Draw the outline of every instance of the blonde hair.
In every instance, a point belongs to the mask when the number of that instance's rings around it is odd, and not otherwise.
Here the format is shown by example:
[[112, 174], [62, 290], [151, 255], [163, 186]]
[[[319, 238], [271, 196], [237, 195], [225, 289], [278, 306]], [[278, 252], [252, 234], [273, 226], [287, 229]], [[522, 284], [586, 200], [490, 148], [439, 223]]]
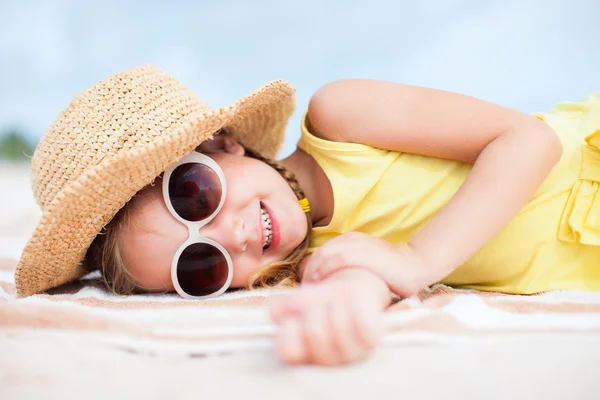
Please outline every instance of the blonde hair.
[[[100, 269], [106, 288], [116, 294], [131, 294], [141, 291], [128, 271], [121, 255], [119, 244], [119, 238], [128, 219], [129, 209], [127, 203], [104, 228], [102, 232], [95, 238], [84, 259], [84, 267], [90, 271]], [[306, 215], [308, 227], [306, 237], [284, 260], [271, 263], [261, 268], [249, 277], [246, 288], [251, 289], [294, 286], [299, 282], [298, 267], [302, 261], [307, 256], [310, 236], [312, 231], [312, 222], [307, 212]], [[245, 148], [245, 154], [250, 157], [264, 162], [276, 170], [287, 182], [299, 200], [303, 199], [305, 195], [293, 173], [289, 171], [277, 161], [264, 157], [254, 150]]]

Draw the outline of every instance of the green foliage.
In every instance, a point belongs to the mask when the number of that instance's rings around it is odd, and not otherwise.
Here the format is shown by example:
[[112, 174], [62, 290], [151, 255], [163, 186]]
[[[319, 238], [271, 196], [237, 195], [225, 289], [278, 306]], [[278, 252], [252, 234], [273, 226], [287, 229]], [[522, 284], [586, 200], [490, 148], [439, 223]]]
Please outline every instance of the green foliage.
[[30, 159], [34, 150], [34, 146], [23, 133], [15, 129], [11, 129], [0, 134], [0, 160], [17, 161], [26, 161]]

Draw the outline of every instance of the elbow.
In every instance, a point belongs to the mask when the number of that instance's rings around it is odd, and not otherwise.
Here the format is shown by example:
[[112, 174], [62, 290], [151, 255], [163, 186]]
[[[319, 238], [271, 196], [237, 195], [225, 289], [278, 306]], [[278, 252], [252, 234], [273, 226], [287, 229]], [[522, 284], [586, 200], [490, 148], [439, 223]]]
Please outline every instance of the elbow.
[[328, 83], [320, 87], [312, 96], [308, 104], [307, 117], [314, 134], [319, 137], [328, 139], [332, 137], [338, 136], [338, 132], [343, 132], [346, 128], [344, 125], [346, 120], [343, 115], [348, 108], [348, 97], [347, 93], [351, 91], [346, 80], [340, 80]]
[[317, 117], [323, 114], [330, 114], [338, 109], [340, 104], [347, 100], [348, 94], [352, 89], [348, 86], [352, 84], [350, 80], [337, 80], [325, 84], [317, 89], [313, 95], [312, 95], [308, 105], [308, 115], [311, 116]]
[[563, 153], [563, 146], [560, 138], [556, 132], [548, 125], [544, 122], [534, 117], [530, 117], [529, 123], [527, 125], [526, 129], [518, 129], [519, 133], [519, 138], [516, 139], [522, 142], [524, 138], [529, 138], [529, 141], [533, 141], [532, 145], [537, 149], [538, 155], [543, 156], [544, 161], [552, 167], [560, 161]]
[[544, 153], [553, 166], [560, 161], [563, 153], [563, 146], [559, 136], [557, 134], [551, 127], [546, 124], [542, 122], [543, 128], [541, 133], [540, 144], [542, 147]]

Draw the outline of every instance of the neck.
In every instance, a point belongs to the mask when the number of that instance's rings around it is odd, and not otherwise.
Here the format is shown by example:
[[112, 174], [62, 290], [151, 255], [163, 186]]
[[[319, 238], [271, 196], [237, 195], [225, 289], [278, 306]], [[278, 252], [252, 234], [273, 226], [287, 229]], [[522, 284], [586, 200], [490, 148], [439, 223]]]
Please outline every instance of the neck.
[[308, 154], [299, 148], [285, 159], [280, 160], [281, 164], [295, 175], [305, 195], [309, 202], [311, 209], [309, 213], [313, 226], [325, 225], [330, 221], [331, 217], [327, 208], [327, 193], [317, 188], [329, 187], [322, 184], [322, 180], [326, 177], [314, 159]]

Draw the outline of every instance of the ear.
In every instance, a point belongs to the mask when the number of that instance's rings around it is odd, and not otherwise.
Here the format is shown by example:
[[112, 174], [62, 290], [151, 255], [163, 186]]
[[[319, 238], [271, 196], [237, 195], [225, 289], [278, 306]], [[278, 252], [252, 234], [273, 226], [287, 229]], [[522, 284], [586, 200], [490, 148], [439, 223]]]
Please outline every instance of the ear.
[[213, 137], [206, 140], [199, 146], [199, 150], [204, 153], [224, 152], [226, 153], [243, 156], [245, 155], [245, 151], [243, 147], [235, 140], [224, 133], [218, 132], [213, 135]]
[[240, 156], [244, 156], [245, 154], [245, 150], [243, 146], [234, 139], [227, 135], [223, 133], [219, 134], [222, 136], [224, 143], [224, 148], [226, 152], [232, 154]]

